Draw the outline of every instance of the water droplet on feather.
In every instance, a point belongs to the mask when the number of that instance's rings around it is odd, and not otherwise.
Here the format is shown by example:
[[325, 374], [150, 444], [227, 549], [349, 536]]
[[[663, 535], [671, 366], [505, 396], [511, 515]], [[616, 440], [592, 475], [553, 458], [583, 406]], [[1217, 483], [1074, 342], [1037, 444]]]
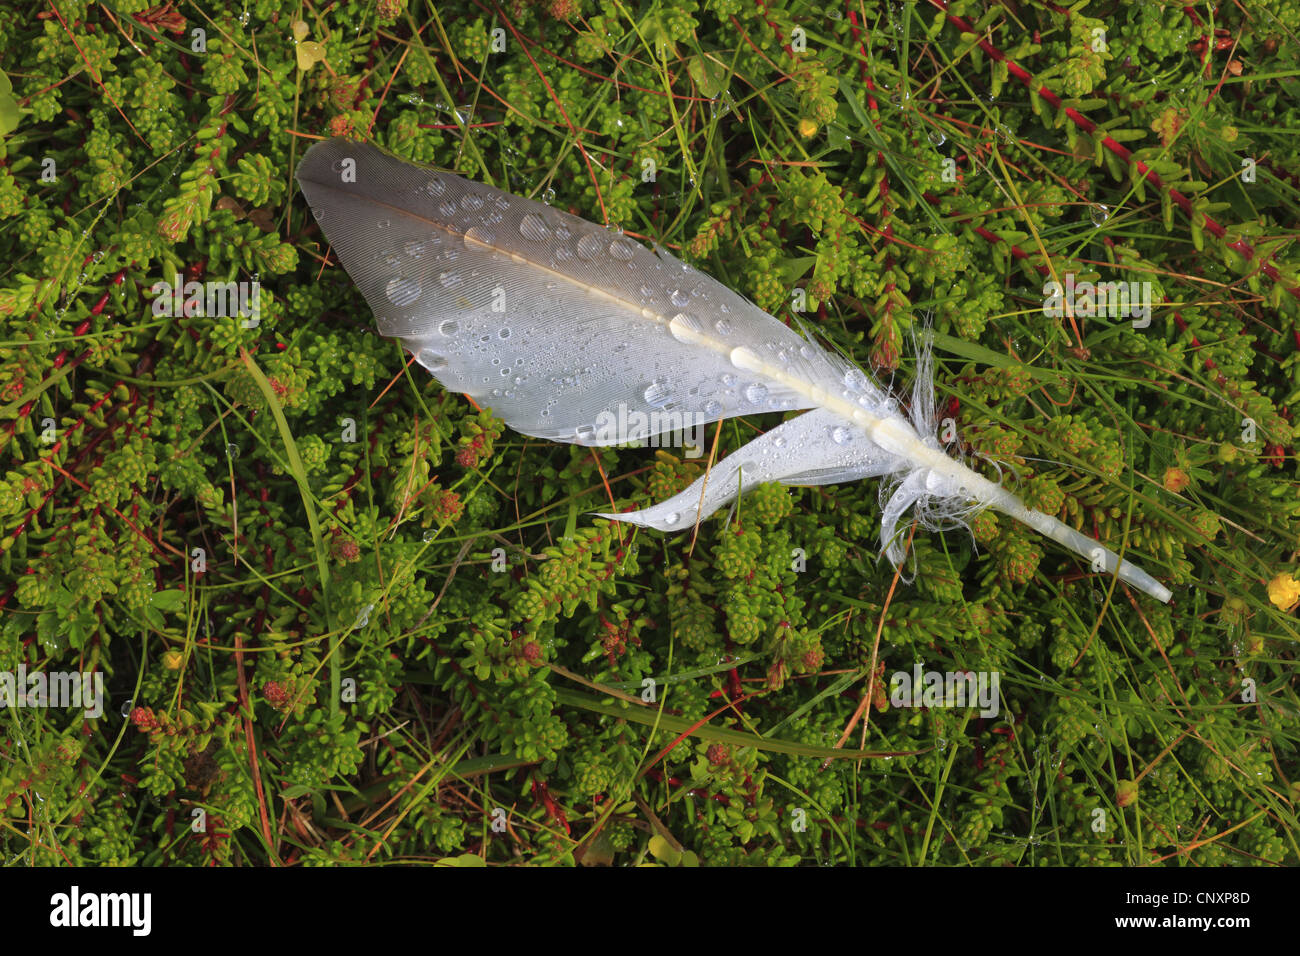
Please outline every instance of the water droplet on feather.
[[421, 293], [421, 284], [418, 278], [398, 276], [389, 280], [385, 289], [388, 299], [401, 308], [416, 302]]
[[442, 355], [429, 349], [422, 349], [417, 356], [417, 360], [423, 367], [432, 372], [440, 371], [448, 365], [447, 359]]
[[661, 408], [669, 404], [673, 398], [673, 389], [666, 379], [659, 378], [644, 389], [644, 400], [653, 407]]
[[544, 241], [550, 238], [551, 232], [540, 216], [529, 212], [521, 221], [519, 228], [520, 233], [524, 238], [534, 241]]
[[698, 319], [685, 313], [679, 313], [672, 318], [669, 324], [669, 330], [675, 339], [686, 344], [693, 344], [697, 341], [702, 331], [702, 325]]

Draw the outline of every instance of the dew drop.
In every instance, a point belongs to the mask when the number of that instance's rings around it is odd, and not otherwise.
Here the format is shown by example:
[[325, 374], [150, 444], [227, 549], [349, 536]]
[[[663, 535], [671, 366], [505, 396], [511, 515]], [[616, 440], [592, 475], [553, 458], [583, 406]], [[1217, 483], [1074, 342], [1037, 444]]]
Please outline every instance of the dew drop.
[[721, 335], [729, 335], [732, 329], [731, 323], [725, 319], [720, 319], [715, 322], [715, 330]]
[[360, 630], [368, 624], [371, 611], [373, 610], [374, 604], [368, 604], [361, 609], [353, 626], [353, 630]]
[[408, 256], [418, 259], [422, 257], [427, 250], [428, 246], [428, 242], [424, 241], [410, 241], [405, 244], [404, 249]]
[[421, 294], [421, 283], [417, 278], [397, 276], [389, 280], [386, 286], [386, 295], [391, 302], [400, 307], [405, 307], [415, 302]]
[[226, 447], [227, 456], [231, 459], [234, 459], [238, 457], [240, 452], [239, 447], [233, 443], [228, 443]]
[[849, 429], [843, 426], [836, 426], [830, 430], [831, 439], [837, 444], [844, 444], [848, 442], [851, 436]]
[[746, 370], [755, 370], [762, 367], [762, 360], [751, 350], [745, 347], [738, 347], [729, 352], [729, 359], [732, 365], [738, 368]]
[[550, 205], [556, 198], [556, 190], [552, 187], [548, 187], [541, 193], [542, 200], [546, 205]]
[[706, 416], [713, 418], [721, 414], [723, 410], [723, 405], [716, 400], [708, 400], [703, 407], [703, 411]]
[[665, 517], [665, 524], [672, 526], [677, 524], [680, 519], [680, 515], [678, 513], [674, 512], [669, 514]]
[[724, 373], [720, 378], [723, 385], [728, 387], [732, 387], [736, 384], [737, 380], [736, 376], [730, 373]]
[[123, 717], [128, 717], [133, 707], [133, 699], [128, 699], [120, 706], [120, 712]]
[[588, 233], [579, 238], [577, 245], [577, 256], [585, 261], [595, 261], [601, 256], [604, 250], [604, 244], [602, 238], [595, 233]]
[[609, 244], [609, 253], [612, 257], [621, 261], [629, 261], [634, 257], [635, 251], [631, 243], [625, 240], [615, 240]]
[[446, 187], [440, 178], [434, 177], [425, 185], [425, 189], [433, 198], [441, 198], [445, 193]]
[[503, 328], [498, 331], [498, 338], [504, 340], [510, 338], [512, 331], [509, 327]]
[[550, 238], [551, 233], [540, 216], [529, 212], [521, 221], [519, 228], [520, 233], [524, 238], [534, 241], [544, 241]]
[[455, 336], [460, 329], [459, 322], [453, 319], [448, 319], [439, 324], [438, 330], [443, 336], [450, 337]]
[[460, 212], [454, 201], [446, 200], [439, 205], [439, 211], [444, 217], [449, 218], [455, 217]]
[[943, 145], [946, 141], [946, 136], [941, 130], [933, 129], [928, 135], [929, 140], [935, 147]]
[[685, 313], [678, 313], [671, 320], [669, 324], [669, 330], [675, 339], [686, 344], [696, 343], [701, 339], [702, 325], [698, 319]]
[[783, 448], [787, 443], [786, 439], [782, 436], [777, 435], [773, 440], [773, 445], [778, 448]]
[[464, 232], [464, 241], [467, 246], [473, 246], [482, 245], [491, 246], [495, 240], [495, 235], [492, 230], [484, 226], [478, 225], [471, 227]]
[[753, 404], [761, 404], [766, 398], [768, 394], [768, 388], [763, 384], [758, 382], [754, 382], [745, 387], [744, 393], [746, 400]]
[[595, 427], [588, 424], [578, 426], [575, 430], [575, 435], [580, 443], [590, 441], [594, 439], [596, 432]]
[[644, 391], [644, 400], [653, 407], [661, 408], [669, 404], [673, 398], [673, 389], [666, 379], [657, 377]]
[[689, 303], [689, 298], [681, 289], [674, 289], [669, 298], [675, 306], [684, 307]]
[[443, 287], [447, 289], [453, 289], [463, 285], [464, 280], [460, 273], [454, 271], [440, 272], [439, 280]]
[[469, 211], [474, 211], [482, 208], [484, 202], [482, 198], [476, 194], [471, 193], [463, 197], [460, 204], [462, 209]]
[[426, 543], [432, 542], [437, 537], [437, 532], [433, 529], [427, 529], [422, 536], [422, 541]]
[[1090, 216], [1094, 226], [1100, 227], [1107, 221], [1110, 211], [1106, 205], [1100, 204], [1092, 204], [1090, 211]]

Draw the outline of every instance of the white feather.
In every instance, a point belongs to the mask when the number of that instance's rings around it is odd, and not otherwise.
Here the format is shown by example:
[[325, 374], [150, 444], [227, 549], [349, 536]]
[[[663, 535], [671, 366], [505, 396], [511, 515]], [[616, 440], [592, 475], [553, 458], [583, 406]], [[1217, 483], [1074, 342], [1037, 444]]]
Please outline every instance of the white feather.
[[[913, 505], [924, 527], [945, 527], [988, 506], [1017, 518], [1163, 602], [1171, 593], [1139, 568], [1049, 516], [1029, 509], [1013, 495], [945, 454], [935, 438], [932, 373], [928, 347], [919, 356], [910, 420], [867, 373], [795, 332], [721, 284], [660, 249], [652, 251], [622, 235], [559, 210], [450, 174], [413, 166], [366, 145], [335, 139], [312, 146], [297, 169], [298, 182], [329, 241], [376, 315], [381, 333], [399, 338], [446, 388], [468, 394], [522, 434], [588, 446], [640, 441], [675, 427], [770, 411], [815, 409], [767, 432], [720, 462], [686, 491], [645, 511], [601, 516], [671, 532], [692, 526], [758, 483], [824, 484], [882, 475], [893, 479], [882, 505], [882, 549], [897, 566], [904, 557], [896, 525]], [[610, 430], [607, 423], [619, 416], [626, 427]]]

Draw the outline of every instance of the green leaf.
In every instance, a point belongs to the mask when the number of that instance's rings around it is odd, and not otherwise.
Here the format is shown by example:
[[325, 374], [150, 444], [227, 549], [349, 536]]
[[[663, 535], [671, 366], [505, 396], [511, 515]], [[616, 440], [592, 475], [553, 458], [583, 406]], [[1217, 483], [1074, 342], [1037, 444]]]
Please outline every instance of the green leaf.
[[705, 97], [712, 99], [721, 93], [727, 84], [728, 71], [726, 67], [709, 56], [704, 54], [693, 56], [687, 65], [689, 74], [699, 90]]
[[1062, 378], [1061, 373], [1048, 369], [1027, 366], [1008, 356], [1000, 354], [988, 348], [941, 333], [933, 333], [933, 343], [937, 349], [962, 358], [992, 367], [1006, 369], [1011, 368], [1041, 380], [1056, 382]]
[[152, 597], [151, 603], [154, 608], [163, 612], [173, 612], [180, 611], [185, 605], [186, 595], [184, 591], [174, 589], [156, 592]]
[[0, 136], [6, 135], [16, 128], [20, 120], [20, 110], [18, 104], [12, 94], [13, 89], [12, 83], [6, 74], [0, 70]]
[[0, 136], [7, 135], [17, 128], [20, 120], [20, 111], [17, 103], [11, 96], [0, 94]]
[[666, 61], [676, 59], [678, 55], [672, 33], [659, 15], [651, 15], [642, 24], [642, 34], [654, 53], [656, 57]]
[[664, 836], [656, 834], [650, 838], [648, 846], [649, 852], [658, 860], [668, 866], [679, 866], [683, 859], [683, 854], [672, 846]]
[[[330, 578], [323, 536], [315, 503], [302, 460], [280, 403], [268, 380], [252, 356], [245, 350], [241, 350], [241, 358], [267, 402], [285, 448], [291, 472], [299, 489], [309, 525], [327, 615], [330, 603]], [[336, 637], [329, 653], [331, 713], [338, 713], [340, 699], [341, 675]]]

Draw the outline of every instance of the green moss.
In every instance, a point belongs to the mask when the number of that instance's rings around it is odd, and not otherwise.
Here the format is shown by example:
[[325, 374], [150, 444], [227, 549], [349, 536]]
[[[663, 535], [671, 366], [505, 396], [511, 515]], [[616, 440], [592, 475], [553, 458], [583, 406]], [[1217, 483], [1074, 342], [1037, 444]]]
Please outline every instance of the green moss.
[[[654, 860], [660, 824], [703, 864], [1296, 864], [1295, 611], [1270, 603], [1267, 582], [1296, 571], [1295, 422], [1300, 260], [1294, 250], [1299, 5], [1289, 0], [1217, 8], [1232, 49], [1189, 50], [1207, 30], [1176, 4], [995, 7], [953, 0], [949, 18], [923, 5], [689, 2], [610, 11], [576, 0], [506, 5], [351, 0], [314, 10], [294, 37], [299, 5], [256, 0], [237, 13], [123, 0], [106, 7], [59, 0], [57, 18], [0, 13], [2, 83], [0, 159], [0, 670], [98, 671], [107, 678], [105, 709], [0, 707], [4, 858], [40, 864], [265, 864], [271, 844], [292, 864], [477, 855], [495, 863]], [[525, 439], [434, 381], [380, 336], [294, 187], [292, 171], [312, 138], [348, 133], [657, 241], [905, 390], [916, 333], [934, 327], [944, 444], [1042, 509], [1138, 559], [1177, 590], [1168, 608], [1128, 591], [1011, 520], [979, 515], [970, 531], [916, 532], [903, 574], [879, 561], [876, 484], [760, 488], [695, 531], [669, 538], [590, 518], [586, 512], [646, 505], [681, 491], [708, 465], [661, 449], [586, 449]], [[1153, 283], [1150, 325], [1107, 316], [1046, 317], [1043, 283], [1065, 276]], [[914, 667], [1001, 676], [998, 711], [895, 706], [889, 681]], [[160, 311], [155, 285], [258, 281], [258, 317]], [[779, 419], [761, 416], [709, 428], [705, 451], [723, 456]], [[907, 756], [822, 764], [848, 727], [846, 745]], [[1004, 52], [1035, 77], [1032, 92], [975, 37]], [[1161, 177], [1146, 181], [1115, 143]]]

